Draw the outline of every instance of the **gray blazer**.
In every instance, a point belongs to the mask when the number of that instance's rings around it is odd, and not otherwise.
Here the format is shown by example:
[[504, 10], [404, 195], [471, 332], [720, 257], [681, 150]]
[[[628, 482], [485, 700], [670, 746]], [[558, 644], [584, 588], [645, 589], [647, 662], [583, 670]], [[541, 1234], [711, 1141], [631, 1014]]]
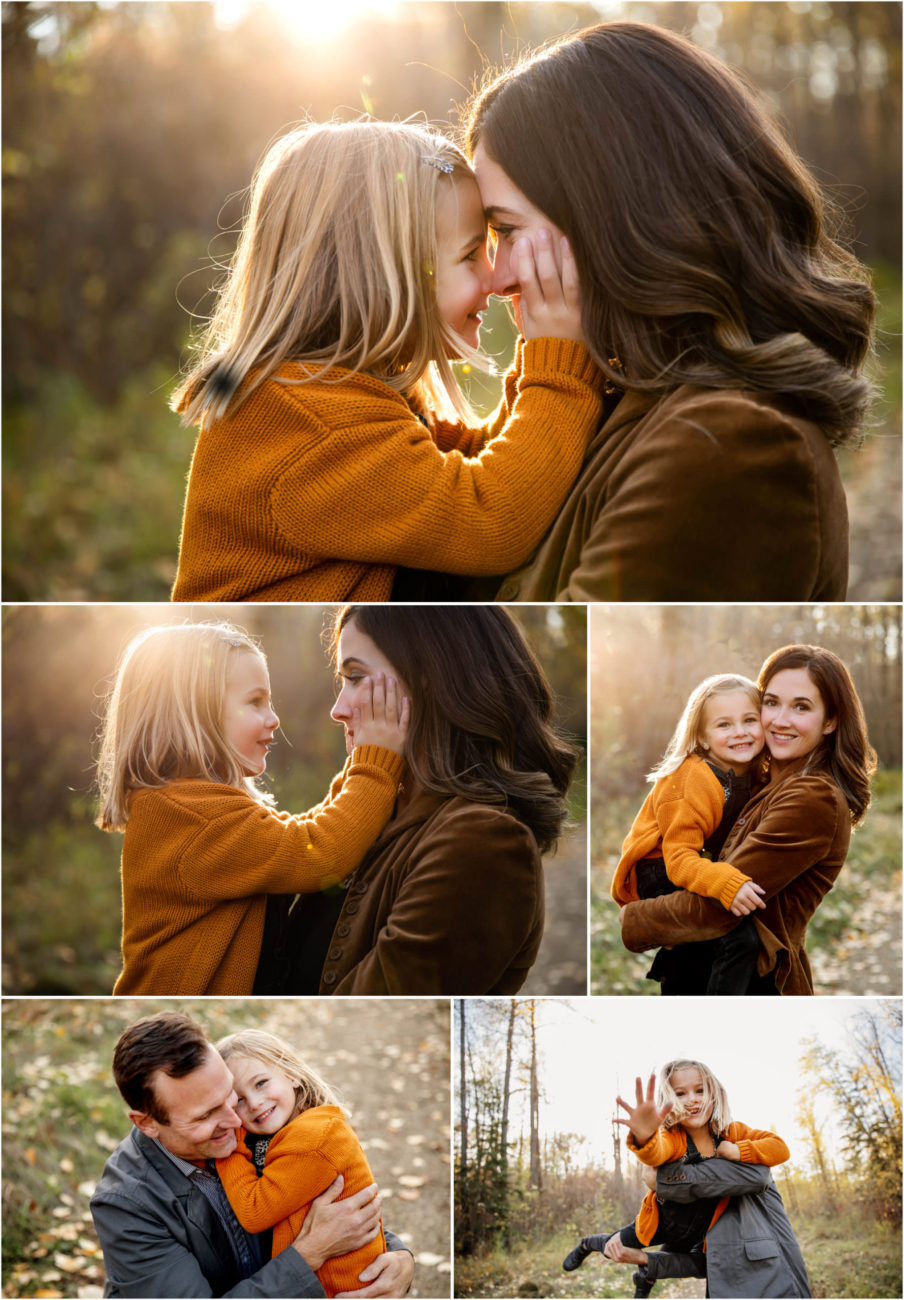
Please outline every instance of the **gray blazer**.
[[[325, 1293], [317, 1277], [297, 1251], [289, 1247], [244, 1281], [236, 1276], [231, 1246], [213, 1209], [202, 1194], [149, 1138], [134, 1128], [109, 1158], [89, 1206], [104, 1255], [106, 1277], [105, 1296], [141, 1297], [145, 1300], [178, 1300], [182, 1297], [280, 1297], [293, 1298], [324, 1297]], [[399, 1240], [386, 1233], [389, 1249], [404, 1248]]]
[[[748, 1298], [806, 1298], [811, 1296], [805, 1263], [769, 1168], [718, 1158], [691, 1165], [679, 1161], [658, 1167], [656, 1195], [663, 1199], [687, 1203], [699, 1197], [732, 1197], [728, 1206], [706, 1236], [706, 1256], [707, 1295], [715, 1298], [741, 1300]], [[647, 1268], [650, 1278], [683, 1274], [671, 1270], [667, 1252], [649, 1252], [650, 1262]], [[672, 1263], [678, 1268], [682, 1259], [688, 1262], [687, 1272], [699, 1274], [700, 1257], [672, 1255]]]

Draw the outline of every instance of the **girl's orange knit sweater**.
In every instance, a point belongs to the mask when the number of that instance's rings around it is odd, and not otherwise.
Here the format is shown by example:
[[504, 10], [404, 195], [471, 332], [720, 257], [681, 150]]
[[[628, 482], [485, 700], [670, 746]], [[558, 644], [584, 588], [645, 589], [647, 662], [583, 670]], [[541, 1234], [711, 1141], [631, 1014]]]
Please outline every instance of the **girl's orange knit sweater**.
[[644, 802], [624, 843], [611, 888], [612, 897], [621, 905], [638, 899], [634, 867], [640, 859], [653, 856], [663, 858], [669, 880], [679, 887], [716, 899], [727, 909], [741, 885], [752, 879], [726, 862], [713, 862], [699, 855], [706, 838], [716, 830], [723, 816], [725, 797], [718, 779], [704, 759], [691, 754], [673, 774], [658, 779]]
[[242, 995], [251, 994], [262, 941], [267, 894], [311, 893], [343, 878], [355, 868], [392, 814], [404, 765], [403, 757], [381, 746], [358, 745], [321, 805], [299, 816], [272, 811], [239, 788], [200, 780], [179, 780], [159, 789], [143, 789], [134, 793], [122, 854], [123, 970], [114, 988], [114, 995]]
[[[791, 1153], [782, 1138], [770, 1132], [753, 1129], [741, 1122], [731, 1122], [723, 1137], [739, 1146], [741, 1162], [772, 1167], [785, 1162]], [[627, 1145], [643, 1163], [655, 1167], [680, 1159], [687, 1152], [687, 1136], [685, 1130], [679, 1125], [671, 1129], [660, 1128], [644, 1146], [638, 1148], [632, 1133], [628, 1136]], [[645, 1197], [635, 1221], [635, 1230], [640, 1241], [647, 1245], [653, 1240], [659, 1221], [659, 1210], [655, 1191], [649, 1190]], [[729, 1203], [730, 1197], [723, 1197], [717, 1205], [708, 1228], [717, 1221]]]
[[[273, 1226], [273, 1257], [292, 1244], [303, 1224], [313, 1200], [328, 1188], [340, 1173], [345, 1179], [340, 1199], [352, 1195], [374, 1182], [362, 1145], [336, 1105], [324, 1105], [303, 1112], [274, 1135], [267, 1150], [262, 1174], [259, 1178], [244, 1140], [246, 1130], [239, 1130], [237, 1150], [230, 1156], [216, 1162], [218, 1173], [240, 1224], [249, 1232], [260, 1232]], [[360, 1288], [359, 1273], [387, 1249], [382, 1224], [376, 1237], [366, 1246], [342, 1256], [327, 1260], [316, 1273], [328, 1297]]]
[[231, 417], [203, 424], [194, 452], [185, 507], [174, 600], [387, 601], [397, 565], [477, 576], [505, 573], [525, 562], [545, 534], [578, 472], [590, 437], [601, 418], [603, 379], [584, 346], [570, 340], [538, 339], [520, 345], [505, 384], [505, 397], [494, 417], [482, 429], [444, 423], [431, 434], [403, 396], [372, 375], [336, 369], [337, 381], [286, 384], [278, 380], [302, 378], [300, 365], [289, 365], [251, 394]]

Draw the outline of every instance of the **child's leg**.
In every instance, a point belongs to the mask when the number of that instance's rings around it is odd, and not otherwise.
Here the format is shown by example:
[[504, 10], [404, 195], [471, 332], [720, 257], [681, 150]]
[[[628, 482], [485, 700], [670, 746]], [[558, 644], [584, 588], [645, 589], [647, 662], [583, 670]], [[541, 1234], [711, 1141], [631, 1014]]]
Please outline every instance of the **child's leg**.
[[[572, 1271], [580, 1266], [591, 1252], [597, 1251], [602, 1253], [611, 1236], [616, 1234], [605, 1234], [591, 1235], [583, 1238], [573, 1250], [566, 1256], [562, 1266], [565, 1271]], [[624, 1243], [633, 1245], [636, 1239], [634, 1232], [634, 1224], [620, 1230], [619, 1234]], [[631, 1233], [631, 1242], [625, 1242], [625, 1237], [627, 1233]]]
[[706, 990], [706, 996], [745, 995], [756, 970], [756, 962], [761, 946], [752, 916], [745, 916], [731, 932], [712, 941], [712, 966]]
[[691, 1251], [672, 1251], [666, 1243], [663, 1249], [648, 1252], [647, 1263], [639, 1266], [632, 1276], [635, 1287], [634, 1297], [638, 1300], [643, 1300], [650, 1295], [657, 1280], [666, 1277], [706, 1277], [706, 1259], [700, 1242], [700, 1248], [696, 1247]]

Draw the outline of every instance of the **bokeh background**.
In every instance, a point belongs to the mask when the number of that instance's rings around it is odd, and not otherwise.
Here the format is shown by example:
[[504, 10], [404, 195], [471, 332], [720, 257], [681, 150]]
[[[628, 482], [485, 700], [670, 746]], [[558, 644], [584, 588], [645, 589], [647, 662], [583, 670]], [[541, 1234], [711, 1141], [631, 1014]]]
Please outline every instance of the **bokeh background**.
[[591, 992], [603, 993], [659, 994], [659, 984], [645, 979], [652, 954], [629, 954], [621, 944], [617, 907], [609, 892], [623, 841], [650, 787], [644, 777], [662, 756], [692, 689], [709, 674], [737, 672], [755, 680], [767, 655], [785, 644], [800, 643], [821, 645], [838, 654], [850, 670], [864, 707], [870, 739], [879, 756], [870, 809], [852, 837], [846, 866], [810, 922], [806, 946], [812, 964], [817, 994], [901, 994], [901, 700], [902, 684], [901, 610], [892, 606], [597, 606], [591, 610]]
[[[853, 244], [872, 269], [882, 306], [876, 375], [885, 392], [865, 448], [842, 458], [852, 517], [851, 599], [892, 601], [900, 593], [900, 315], [901, 9], [897, 3], [437, 3], [343, 0], [195, 3], [53, 3], [35, 0], [3, 5], [3, 336], [5, 600], [165, 600], [174, 577], [184, 486], [194, 437], [166, 407], [183, 361], [191, 322], [210, 310], [212, 287], [230, 256], [253, 168], [272, 139], [307, 113], [319, 118], [368, 112], [385, 119], [420, 112], [453, 130], [469, 94], [486, 72], [543, 43], [604, 19], [627, 18], [672, 27], [737, 65], [775, 104], [805, 160], [849, 215]], [[505, 362], [514, 338], [500, 303], [488, 318], [483, 345]], [[498, 383], [473, 391], [484, 410], [494, 404]]]
[[[259, 637], [269, 661], [274, 707], [282, 722], [277, 743], [267, 763], [277, 806], [298, 813], [319, 804], [345, 760], [343, 731], [328, 718], [334, 698], [333, 676], [320, 640], [333, 608], [309, 605], [214, 605], [173, 607], [159, 604], [142, 606], [15, 606], [3, 610], [3, 992], [22, 994], [107, 994], [120, 970], [120, 860], [123, 838], [94, 827], [93, 742], [119, 655], [133, 635], [145, 627], [169, 621], [226, 619]], [[547, 921], [540, 955], [527, 984], [528, 991], [550, 994], [586, 992], [586, 779], [582, 763], [569, 796], [570, 827], [546, 861]], [[514, 613], [545, 669], [559, 703], [559, 720], [566, 733], [586, 752], [586, 610], [582, 607], [525, 606]]]
[[130, 1131], [127, 1110], [110, 1073], [113, 1048], [121, 1032], [135, 1020], [160, 1010], [182, 1010], [195, 1017], [213, 1040], [249, 1026], [280, 1035], [339, 1092], [382, 1192], [384, 1224], [402, 1238], [416, 1259], [412, 1296], [450, 1296], [449, 1000], [383, 1000], [377, 1005], [368, 999], [254, 1000], [21, 999], [3, 1004], [3, 1296], [103, 1297], [104, 1268], [88, 1205], [109, 1154]]

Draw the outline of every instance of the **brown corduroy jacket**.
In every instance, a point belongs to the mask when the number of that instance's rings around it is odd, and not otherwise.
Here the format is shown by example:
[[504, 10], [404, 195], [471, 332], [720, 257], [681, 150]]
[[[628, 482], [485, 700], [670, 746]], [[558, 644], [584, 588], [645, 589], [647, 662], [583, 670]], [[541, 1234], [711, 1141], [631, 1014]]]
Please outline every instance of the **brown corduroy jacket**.
[[844, 492], [832, 448], [819, 425], [785, 412], [777, 402], [761, 393], [682, 386], [662, 398], [627, 392], [592, 440], [581, 471], [553, 525], [528, 563], [505, 579], [495, 598], [504, 601], [779, 601], [844, 600], [848, 573], [848, 524]]
[[321, 976], [320, 994], [423, 994], [446, 995], [513, 994], [521, 987], [538, 952], [543, 930], [545, 901], [541, 859], [533, 834], [522, 822], [499, 808], [417, 791], [407, 806], [385, 828], [351, 878]]
[[[813, 994], [814, 990], [805, 944], [807, 925], [844, 864], [850, 842], [851, 820], [848, 804], [836, 783], [827, 774], [803, 774], [803, 758], [777, 781], [766, 785], [745, 807], [723, 847], [723, 855], [765, 889], [766, 907], [753, 913], [761, 945], [757, 969], [760, 976], [773, 972], [777, 989], [784, 995]], [[622, 909], [622, 939], [627, 949], [638, 952], [661, 946], [671, 947], [721, 936], [739, 923], [716, 902], [683, 890], [663, 897], [629, 903]]]

